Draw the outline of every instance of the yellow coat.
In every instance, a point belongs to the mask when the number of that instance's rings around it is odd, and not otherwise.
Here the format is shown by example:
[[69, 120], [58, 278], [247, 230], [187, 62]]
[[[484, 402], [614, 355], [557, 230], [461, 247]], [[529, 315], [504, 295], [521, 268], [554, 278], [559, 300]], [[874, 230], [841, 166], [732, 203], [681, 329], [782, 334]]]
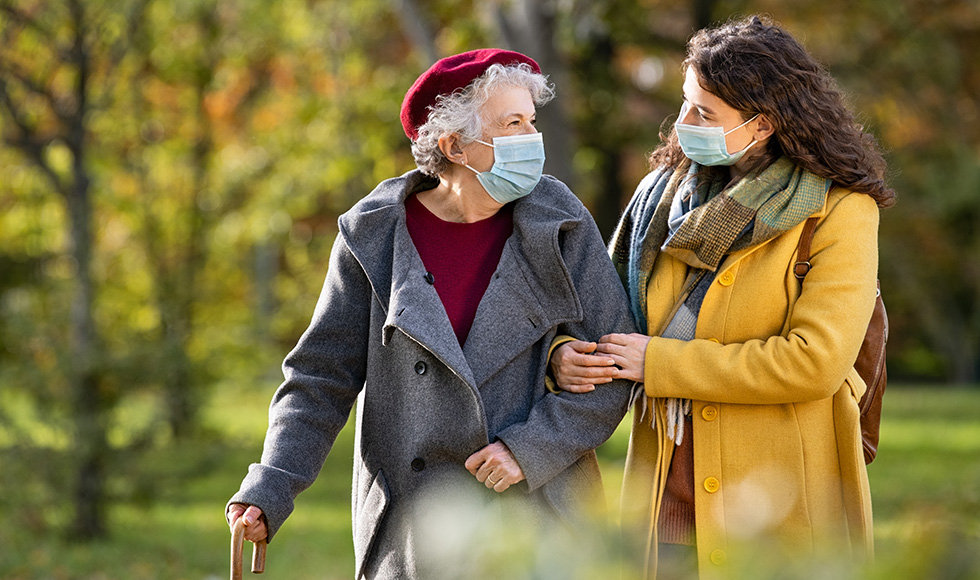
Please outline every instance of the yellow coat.
[[[803, 290], [792, 269], [803, 224], [759, 246], [732, 254], [723, 261], [700, 309], [695, 339], [688, 342], [654, 337], [646, 349], [645, 385], [648, 413], [635, 412], [624, 483], [624, 525], [641, 539], [649, 578], [656, 577], [656, 506], [662, 498], [665, 466], [669, 466], [674, 444], [663, 436], [664, 397], [692, 398], [697, 553], [701, 578], [744, 577], [762, 552], [798, 562], [823, 554], [843, 561], [873, 556], [871, 498], [861, 445], [858, 402], [866, 387], [852, 367], [871, 316], [876, 294], [878, 209], [870, 196], [835, 188], [829, 194], [812, 241], [811, 268]], [[664, 326], [682, 290], [688, 266], [662, 253], [650, 278], [647, 297], [648, 327], [653, 335]]]

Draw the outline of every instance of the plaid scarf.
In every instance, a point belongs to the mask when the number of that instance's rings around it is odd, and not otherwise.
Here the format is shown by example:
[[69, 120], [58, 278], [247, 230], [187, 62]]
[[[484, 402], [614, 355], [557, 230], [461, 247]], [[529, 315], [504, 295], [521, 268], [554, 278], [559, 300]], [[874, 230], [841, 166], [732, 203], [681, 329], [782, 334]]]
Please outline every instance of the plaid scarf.
[[[690, 161], [676, 168], [658, 168], [642, 180], [623, 215], [610, 243], [611, 257], [628, 292], [635, 321], [642, 332], [647, 335], [646, 288], [658, 256], [663, 252], [688, 264], [690, 269], [684, 292], [674, 314], [663, 329], [656, 329], [658, 336], [683, 340], [693, 340], [701, 303], [719, 265], [726, 255], [761, 244], [796, 226], [822, 207], [825, 201], [828, 181], [799, 167], [784, 156], [754, 178], [741, 180], [727, 190], [724, 180], [697, 180], [701, 167]], [[669, 399], [667, 403], [667, 435], [679, 445], [683, 436], [683, 419], [690, 409], [690, 400]]]

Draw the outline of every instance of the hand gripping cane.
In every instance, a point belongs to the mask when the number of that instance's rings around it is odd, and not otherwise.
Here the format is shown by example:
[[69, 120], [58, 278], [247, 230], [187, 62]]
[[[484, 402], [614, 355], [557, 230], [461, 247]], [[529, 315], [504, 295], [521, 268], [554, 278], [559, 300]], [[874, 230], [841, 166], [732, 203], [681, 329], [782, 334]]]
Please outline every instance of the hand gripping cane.
[[[235, 522], [232, 529], [231, 552], [231, 580], [242, 580], [243, 550], [245, 526], [243, 518], [239, 517]], [[251, 572], [255, 574], [263, 573], [265, 568], [266, 547], [267, 543], [264, 539], [254, 544]]]

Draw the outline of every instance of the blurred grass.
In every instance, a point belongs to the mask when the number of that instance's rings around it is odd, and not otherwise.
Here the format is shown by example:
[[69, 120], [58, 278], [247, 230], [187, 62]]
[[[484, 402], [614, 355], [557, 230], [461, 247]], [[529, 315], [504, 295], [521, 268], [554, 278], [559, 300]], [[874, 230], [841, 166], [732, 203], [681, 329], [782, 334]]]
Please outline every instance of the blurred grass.
[[[163, 484], [152, 501], [132, 501], [113, 507], [110, 514], [111, 538], [82, 545], [69, 545], [54, 536], [13, 528], [3, 512], [16, 507], [0, 503], [0, 569], [3, 580], [59, 579], [216, 579], [228, 576], [228, 532], [222, 516], [223, 503], [236, 488], [249, 463], [259, 457], [266, 421], [266, 412], [271, 390], [228, 385], [218, 388], [204, 411], [205, 428], [215, 437], [186, 449], [169, 449], [132, 469], [159, 473]], [[869, 468], [874, 501], [878, 563], [868, 574], [868, 578], [980, 579], [980, 388], [903, 387], [893, 384], [885, 395], [879, 456]], [[296, 510], [269, 548], [265, 579], [340, 579], [354, 576], [349, 505], [353, 431], [351, 423], [343, 431], [317, 482], [297, 500]], [[611, 440], [599, 450], [610, 505], [616, 507], [628, 437], [628, 421], [624, 421]]]

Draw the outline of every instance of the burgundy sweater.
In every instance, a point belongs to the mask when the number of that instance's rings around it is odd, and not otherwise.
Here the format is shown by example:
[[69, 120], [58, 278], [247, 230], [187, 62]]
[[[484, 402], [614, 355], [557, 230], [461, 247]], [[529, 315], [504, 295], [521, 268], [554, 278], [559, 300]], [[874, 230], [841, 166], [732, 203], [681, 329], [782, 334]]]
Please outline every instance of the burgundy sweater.
[[478, 306], [497, 266], [505, 243], [513, 229], [513, 204], [507, 204], [493, 216], [474, 223], [459, 223], [443, 221], [429, 210], [412, 194], [406, 201], [407, 229], [427, 270], [427, 280], [433, 284], [442, 302], [460, 345], [464, 344], [475, 317]]

